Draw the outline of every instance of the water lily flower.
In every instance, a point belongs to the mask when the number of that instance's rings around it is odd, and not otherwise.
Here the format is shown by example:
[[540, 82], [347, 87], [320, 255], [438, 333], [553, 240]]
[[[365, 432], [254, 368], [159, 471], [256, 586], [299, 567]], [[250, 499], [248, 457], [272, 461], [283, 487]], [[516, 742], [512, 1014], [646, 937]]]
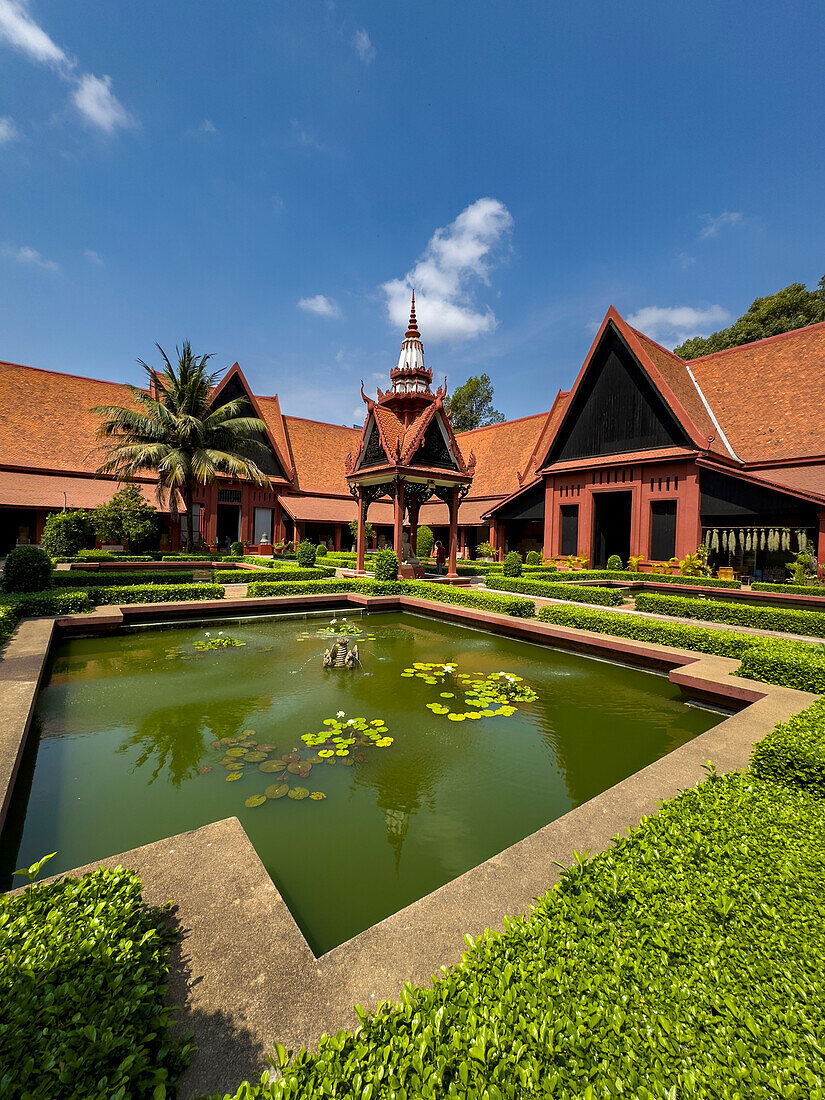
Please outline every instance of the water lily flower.
[[341, 718], [345, 716], [345, 712], [343, 711], [338, 711], [336, 717]]
[[205, 636], [208, 637], [212, 636], [211, 635], [210, 632], [205, 632]]

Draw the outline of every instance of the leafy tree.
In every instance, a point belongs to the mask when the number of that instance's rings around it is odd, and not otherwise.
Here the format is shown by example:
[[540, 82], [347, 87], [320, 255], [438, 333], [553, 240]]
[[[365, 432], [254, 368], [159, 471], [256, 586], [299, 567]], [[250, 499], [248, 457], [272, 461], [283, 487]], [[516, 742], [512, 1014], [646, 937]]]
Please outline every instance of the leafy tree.
[[706, 338], [698, 337], [687, 340], [674, 350], [677, 355], [688, 360], [810, 325], [825, 320], [825, 276], [822, 277], [816, 291], [808, 291], [802, 283], [792, 284], [771, 295], [756, 299], [745, 313], [729, 327], [712, 334]]
[[492, 406], [494, 388], [488, 374], [484, 373], [479, 376], [472, 376], [461, 386], [454, 390], [452, 395], [446, 399], [445, 406], [451, 418], [454, 431], [459, 432], [471, 430], [483, 426], [503, 422], [506, 417]]
[[99, 542], [110, 544], [127, 544], [131, 550], [140, 550], [152, 544], [156, 540], [158, 527], [156, 509], [145, 500], [140, 488], [134, 484], [125, 486], [113, 495], [109, 501], [97, 507], [92, 514], [92, 519]]
[[243, 398], [232, 400], [212, 410], [211, 393], [221, 374], [207, 370], [210, 355], [195, 356], [187, 340], [177, 352], [178, 362], [173, 366], [160, 345], [156, 345], [165, 365], [161, 372], [138, 360], [149, 381], [149, 391], [129, 386], [134, 402], [132, 406], [96, 406], [92, 411], [103, 418], [97, 434], [108, 442], [107, 456], [97, 471], [128, 477], [150, 470], [158, 474], [157, 496], [162, 504], [167, 498], [173, 518], [178, 514], [178, 492], [182, 497], [187, 518], [186, 550], [194, 549], [193, 499], [196, 486], [214, 483], [221, 472], [271, 489], [270, 481], [254, 459], [266, 455], [266, 446], [255, 437], [267, 429], [264, 421], [243, 414], [249, 403]]
[[52, 557], [76, 555], [79, 550], [91, 547], [94, 542], [93, 527], [88, 513], [82, 509], [74, 509], [63, 512], [53, 513], [46, 518], [41, 543], [44, 550]]
[[[349, 522], [349, 528], [352, 537], [353, 543], [357, 543], [358, 527], [358, 520], [353, 520]], [[375, 537], [375, 530], [374, 526], [371, 522], [367, 521], [365, 525], [365, 540], [369, 540]]]

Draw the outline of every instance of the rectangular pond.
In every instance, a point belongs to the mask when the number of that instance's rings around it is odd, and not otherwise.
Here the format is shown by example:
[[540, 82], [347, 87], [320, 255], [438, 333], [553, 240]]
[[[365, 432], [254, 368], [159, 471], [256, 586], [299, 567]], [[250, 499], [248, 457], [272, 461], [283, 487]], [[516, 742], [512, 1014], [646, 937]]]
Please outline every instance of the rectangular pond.
[[[461, 874], [717, 724], [723, 715], [687, 704], [665, 677], [401, 612], [360, 617], [349, 615], [346, 629], [359, 628], [360, 669], [323, 669], [322, 659], [331, 612], [320, 619], [275, 619], [143, 630], [59, 642], [37, 702], [36, 725], [2, 840], [2, 886], [8, 886], [10, 870], [58, 850], [48, 869], [54, 873], [236, 815], [317, 955]], [[194, 643], [231, 638], [244, 644], [200, 652]]]

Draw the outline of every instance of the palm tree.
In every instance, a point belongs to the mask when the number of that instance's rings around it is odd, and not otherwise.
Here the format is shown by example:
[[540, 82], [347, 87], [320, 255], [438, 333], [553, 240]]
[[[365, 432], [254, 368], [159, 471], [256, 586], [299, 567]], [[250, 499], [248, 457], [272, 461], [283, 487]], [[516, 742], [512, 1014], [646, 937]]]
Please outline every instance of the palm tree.
[[211, 393], [221, 373], [207, 371], [210, 355], [195, 356], [188, 341], [176, 352], [178, 361], [174, 367], [160, 345], [156, 345], [165, 365], [161, 372], [138, 360], [149, 380], [148, 390], [130, 386], [134, 406], [97, 406], [91, 411], [104, 419], [97, 429], [98, 437], [108, 440], [106, 457], [97, 470], [98, 474], [117, 474], [125, 480], [147, 470], [158, 473], [157, 497], [162, 506], [167, 498], [173, 518], [178, 515], [177, 494], [181, 494], [187, 517], [186, 549], [193, 549], [193, 502], [195, 486], [214, 483], [221, 472], [271, 489], [271, 482], [252, 456], [264, 457], [267, 448], [255, 435], [266, 431], [266, 424], [258, 418], [242, 415], [249, 403], [244, 398], [232, 400], [212, 410], [210, 403]]

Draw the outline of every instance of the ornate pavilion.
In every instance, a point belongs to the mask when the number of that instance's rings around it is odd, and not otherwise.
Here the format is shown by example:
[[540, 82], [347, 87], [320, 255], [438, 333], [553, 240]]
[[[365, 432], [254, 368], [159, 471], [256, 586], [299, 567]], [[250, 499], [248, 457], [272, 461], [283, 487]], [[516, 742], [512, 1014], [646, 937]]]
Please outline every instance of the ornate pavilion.
[[[707, 542], [715, 564], [729, 564], [767, 579], [785, 579], [785, 562], [805, 544], [825, 560], [825, 322], [687, 362], [632, 327], [611, 306], [571, 388], [541, 397], [541, 375], [533, 387], [546, 411], [456, 435], [445, 412], [443, 387], [434, 392], [413, 310], [389, 391], [368, 398], [364, 429], [284, 415], [277, 395], [255, 395], [236, 362], [214, 393], [214, 402], [245, 395], [264, 423], [271, 490], [224, 478], [197, 495], [196, 521], [202, 541], [221, 548], [237, 538], [253, 547], [306, 537], [335, 549], [353, 545], [349, 524], [373, 522], [376, 544], [404, 547], [405, 522], [413, 548], [417, 523], [427, 523], [455, 555], [473, 556], [479, 543], [490, 540], [497, 552], [542, 550], [546, 557], [577, 555], [600, 567], [612, 553], [663, 562]], [[38, 542], [47, 513], [67, 507], [92, 508], [108, 500], [117, 488], [116, 480], [95, 476], [100, 460], [92, 406], [129, 403], [129, 389], [119, 383], [0, 362], [0, 555], [18, 542]], [[180, 526], [165, 514], [162, 546], [179, 546]], [[150, 476], [138, 482], [153, 503], [155, 481]]]
[[[447, 505], [449, 524], [449, 577], [456, 577], [459, 505], [470, 489], [475, 469], [475, 455], [465, 462], [443, 403], [447, 385], [431, 391], [432, 371], [425, 366], [422, 340], [416, 323], [414, 291], [409, 322], [396, 367], [390, 372], [392, 387], [388, 392], [377, 391], [377, 402], [368, 397], [361, 386], [361, 394], [368, 411], [357, 452], [346, 457], [346, 473], [350, 491], [358, 504], [357, 571], [364, 572], [366, 522], [370, 503], [387, 498], [393, 501], [393, 544], [399, 554], [402, 575], [413, 575], [410, 562], [416, 561], [414, 551], [421, 507], [434, 496]], [[409, 519], [409, 535], [405, 538], [404, 517]]]

